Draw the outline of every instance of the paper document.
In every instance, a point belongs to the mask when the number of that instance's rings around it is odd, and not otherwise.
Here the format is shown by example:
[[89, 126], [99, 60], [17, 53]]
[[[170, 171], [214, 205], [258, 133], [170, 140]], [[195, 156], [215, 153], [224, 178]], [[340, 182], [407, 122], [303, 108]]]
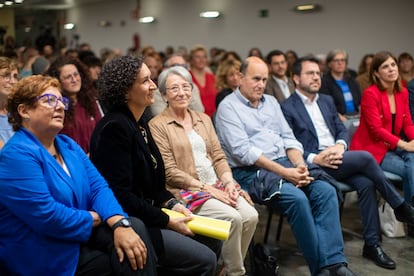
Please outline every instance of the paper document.
[[[186, 224], [193, 233], [202, 235], [221, 240], [227, 240], [230, 232], [231, 222], [223, 220], [211, 218], [203, 216], [195, 215], [193, 213], [193, 219]], [[164, 208], [161, 209], [166, 213], [172, 218], [184, 217], [184, 214], [171, 210]]]

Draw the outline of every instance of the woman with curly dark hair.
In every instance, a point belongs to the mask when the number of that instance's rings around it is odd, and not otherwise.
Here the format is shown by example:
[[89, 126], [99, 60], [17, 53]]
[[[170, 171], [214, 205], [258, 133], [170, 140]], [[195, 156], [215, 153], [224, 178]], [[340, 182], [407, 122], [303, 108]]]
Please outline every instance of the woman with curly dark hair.
[[103, 114], [97, 101], [97, 92], [94, 88], [92, 83], [89, 77], [87, 68], [79, 60], [75, 59], [61, 58], [52, 63], [47, 72], [47, 74], [58, 79], [60, 81], [62, 88], [62, 94], [70, 99], [69, 109], [66, 111], [64, 127], [61, 132], [73, 138], [82, 148], [87, 153], [89, 153], [89, 148], [90, 138], [97, 122], [100, 120]]
[[[160, 153], [154, 141], [147, 123], [143, 115], [145, 109], [154, 102], [154, 93], [157, 87], [150, 77], [151, 73], [142, 58], [124, 56], [106, 63], [103, 67], [98, 80], [99, 99], [108, 110], [104, 117], [96, 126], [91, 139], [90, 159], [107, 181], [124, 210], [130, 215], [139, 217], [148, 228], [154, 246], [157, 253], [159, 266], [165, 270], [166, 275], [213, 275], [216, 267], [216, 254], [205, 245], [197, 241], [200, 237], [195, 236], [185, 224], [191, 219], [191, 212], [180, 203], [166, 188], [166, 180], [164, 163]], [[183, 218], [171, 218], [160, 209], [167, 208], [185, 214]], [[222, 243], [214, 240], [204, 240], [219, 253]]]

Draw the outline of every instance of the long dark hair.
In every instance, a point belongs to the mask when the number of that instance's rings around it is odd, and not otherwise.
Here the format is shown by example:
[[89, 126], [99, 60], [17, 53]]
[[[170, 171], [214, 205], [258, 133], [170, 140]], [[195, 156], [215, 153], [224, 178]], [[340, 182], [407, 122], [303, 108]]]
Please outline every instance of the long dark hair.
[[[391, 57], [395, 62], [398, 67], [398, 62], [396, 57], [390, 52], [386, 51], [383, 51], [376, 53], [373, 58], [370, 69], [370, 79], [371, 83], [377, 85], [380, 90], [385, 90], [380, 80], [376, 77], [374, 73], [378, 72], [379, 68], [387, 59]], [[395, 91], [399, 91], [398, 92], [402, 90], [401, 77], [400, 75], [396, 81], [395, 80], [394, 87]]]
[[[80, 75], [81, 79], [81, 86], [80, 90], [77, 94], [77, 103], [84, 107], [88, 115], [95, 117], [96, 113], [96, 108], [97, 92], [92, 83], [89, 76], [87, 67], [77, 59], [71, 59], [66, 57], [62, 57], [53, 62], [46, 73], [47, 74], [58, 79], [61, 82], [60, 78], [61, 68], [66, 65], [74, 65], [77, 69]], [[73, 122], [74, 116], [74, 106], [71, 100], [69, 108], [66, 112], [65, 121]], [[67, 92], [62, 89], [62, 94], [68, 97]]]

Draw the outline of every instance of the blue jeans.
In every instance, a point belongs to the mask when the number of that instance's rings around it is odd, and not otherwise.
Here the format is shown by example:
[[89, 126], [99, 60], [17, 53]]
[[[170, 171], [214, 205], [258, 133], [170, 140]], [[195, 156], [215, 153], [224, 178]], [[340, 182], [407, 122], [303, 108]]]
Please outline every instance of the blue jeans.
[[381, 166], [383, 170], [391, 172], [398, 175], [402, 177], [403, 181], [403, 189], [405, 201], [409, 204], [413, 204], [414, 188], [414, 153], [405, 151], [401, 149], [397, 149], [393, 151], [388, 151], [385, 156], [381, 163]]
[[[270, 200], [270, 205], [274, 208], [281, 210], [287, 217], [298, 245], [309, 266], [312, 275], [316, 275], [322, 267], [338, 263], [347, 262], [343, 252], [344, 246], [339, 216], [338, 200], [335, 188], [328, 183], [320, 180], [315, 180], [309, 185], [303, 188], [297, 188], [291, 183], [285, 181], [281, 189], [280, 198]], [[239, 169], [237, 168], [233, 170], [233, 176], [246, 190], [256, 174], [254, 170]]]
[[283, 185], [279, 199], [272, 200], [270, 204], [276, 208], [281, 208], [287, 217], [299, 247], [310, 268], [312, 275], [317, 274], [322, 267], [338, 263], [347, 262], [343, 252], [344, 246], [339, 216], [339, 211], [337, 197], [335, 188], [327, 182], [316, 180], [309, 185], [300, 189], [288, 182]]

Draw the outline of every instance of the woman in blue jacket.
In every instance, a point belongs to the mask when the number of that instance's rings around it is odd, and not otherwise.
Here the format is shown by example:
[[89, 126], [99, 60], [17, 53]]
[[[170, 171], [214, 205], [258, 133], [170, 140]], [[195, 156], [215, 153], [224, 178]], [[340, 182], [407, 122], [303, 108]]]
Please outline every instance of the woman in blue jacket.
[[62, 129], [68, 100], [61, 95], [59, 81], [53, 78], [38, 75], [25, 78], [17, 84], [8, 103], [11, 123], [16, 133], [3, 148], [0, 154], [0, 275], [155, 275], [155, 256], [142, 222], [134, 218], [128, 218], [118, 203], [103, 177], [98, 172], [80, 147], [67, 136], [57, 134]]

